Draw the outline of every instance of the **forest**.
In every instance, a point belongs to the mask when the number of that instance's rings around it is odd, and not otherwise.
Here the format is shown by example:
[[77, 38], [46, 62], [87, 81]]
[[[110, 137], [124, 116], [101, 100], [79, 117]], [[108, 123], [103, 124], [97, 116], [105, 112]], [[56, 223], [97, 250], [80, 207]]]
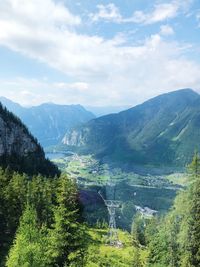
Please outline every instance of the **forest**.
[[108, 224], [99, 220], [95, 225], [89, 225], [83, 220], [82, 213], [83, 208], [79, 200], [79, 193], [75, 182], [64, 174], [50, 179], [40, 175], [32, 176], [11, 171], [9, 168], [0, 170], [0, 253], [1, 266], [13, 267], [26, 266], [40, 267], [47, 266], [95, 266], [112, 266], [120, 267], [125, 266], [140, 267], [195, 267], [200, 266], [200, 164], [200, 155], [196, 152], [188, 168], [189, 178], [189, 186], [179, 191], [171, 208], [166, 215], [145, 219], [138, 213], [133, 221], [131, 233], [119, 230], [119, 234], [123, 244], [122, 248], [110, 247], [106, 242], [105, 236], [108, 231]]

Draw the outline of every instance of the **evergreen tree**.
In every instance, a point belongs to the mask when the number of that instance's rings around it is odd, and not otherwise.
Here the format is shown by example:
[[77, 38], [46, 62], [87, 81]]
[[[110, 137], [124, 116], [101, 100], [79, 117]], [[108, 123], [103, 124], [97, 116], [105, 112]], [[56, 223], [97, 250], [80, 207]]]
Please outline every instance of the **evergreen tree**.
[[164, 219], [162, 219], [161, 221], [160, 219], [160, 224], [157, 228], [156, 231], [151, 238], [151, 240], [149, 243], [149, 258], [148, 260], [149, 266], [154, 266], [154, 264], [156, 264], [161, 263], [163, 267], [168, 266], [168, 245], [169, 245], [168, 241], [168, 237], [167, 228]]
[[168, 222], [167, 222], [169, 226], [168, 233], [168, 262], [170, 267], [178, 267], [179, 265], [180, 249], [178, 241], [179, 227], [180, 227], [178, 217], [178, 215], [175, 215], [175, 217], [173, 213], [172, 214], [168, 219]]
[[80, 265], [80, 259], [84, 257], [84, 251], [87, 244], [84, 244], [84, 230], [78, 222], [78, 212], [77, 197], [78, 199], [77, 189], [73, 181], [69, 179], [64, 175], [60, 175], [62, 176], [58, 179], [57, 198], [58, 206], [55, 207], [54, 214], [55, 221], [49, 234], [50, 245], [49, 250], [49, 257], [53, 266], [69, 266], [75, 261], [79, 261]]
[[[8, 219], [7, 222], [8, 229], [10, 233], [15, 233], [19, 223], [19, 219], [21, 216], [25, 206], [27, 195], [27, 185], [28, 177], [25, 175], [21, 175], [15, 172], [12, 175], [12, 177], [7, 185], [7, 186], [4, 193], [5, 195], [6, 206]], [[15, 216], [12, 215], [15, 214]]]
[[190, 176], [190, 181], [189, 188], [179, 193], [175, 200], [174, 204], [169, 213], [162, 219], [157, 227], [157, 231], [155, 232], [151, 231], [147, 238], [149, 246], [149, 264], [161, 264], [161, 266], [180, 267], [195, 267], [200, 266], [200, 157], [196, 152], [192, 161], [192, 162], [188, 168]]
[[55, 193], [56, 189], [54, 185], [55, 185], [57, 179], [47, 179], [43, 177], [40, 175], [33, 177], [31, 181], [29, 183], [29, 198], [31, 203], [34, 203], [34, 206], [37, 212], [37, 214], [38, 220], [41, 225], [45, 223], [48, 227], [53, 223], [53, 207], [56, 203]]
[[7, 246], [9, 235], [8, 237], [7, 226], [7, 220], [8, 220], [6, 204], [5, 195], [6, 188], [9, 181], [11, 179], [10, 176], [5, 175], [5, 173], [0, 167], [0, 265], [1, 267], [1, 262], [3, 257], [7, 250]]
[[47, 241], [44, 235], [44, 228], [42, 231], [38, 228], [36, 211], [33, 207], [28, 204], [24, 212], [20, 221], [20, 225], [17, 232], [13, 245], [10, 250], [8, 258], [6, 264], [7, 267], [20, 267], [24, 266], [31, 267], [39, 267], [37, 266], [43, 267], [47, 266], [47, 259], [45, 255], [47, 254], [46, 247], [47, 249]]
[[135, 243], [135, 245], [145, 245], [145, 220], [138, 212], [134, 218], [132, 225], [132, 231], [133, 243]]
[[26, 187], [25, 180], [26, 178], [23, 174], [22, 176], [16, 173], [14, 173], [8, 168], [4, 171], [0, 168], [0, 262], [4, 260], [4, 255], [8, 253], [9, 248], [12, 243], [15, 233], [19, 223], [19, 219], [22, 214], [22, 211], [24, 207], [24, 199], [26, 195]]
[[192, 267], [200, 266], [200, 158], [199, 156], [196, 152], [195, 155], [191, 164], [189, 168], [191, 173], [191, 183], [189, 192], [190, 198], [190, 216], [188, 220], [188, 249], [189, 253], [188, 262], [185, 263]]

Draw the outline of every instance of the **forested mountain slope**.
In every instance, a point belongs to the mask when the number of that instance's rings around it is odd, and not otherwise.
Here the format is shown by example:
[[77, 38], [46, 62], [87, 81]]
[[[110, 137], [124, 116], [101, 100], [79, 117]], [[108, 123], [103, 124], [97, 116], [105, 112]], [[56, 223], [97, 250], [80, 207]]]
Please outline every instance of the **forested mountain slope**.
[[139, 164], [174, 166], [183, 166], [190, 161], [195, 149], [200, 150], [200, 97], [197, 93], [190, 89], [184, 89], [161, 95], [147, 101], [142, 104], [117, 114], [113, 114], [94, 119], [82, 126], [69, 131], [64, 137], [63, 142], [66, 146], [70, 146], [83, 152], [92, 153], [101, 158], [105, 157], [115, 161], [121, 161]]

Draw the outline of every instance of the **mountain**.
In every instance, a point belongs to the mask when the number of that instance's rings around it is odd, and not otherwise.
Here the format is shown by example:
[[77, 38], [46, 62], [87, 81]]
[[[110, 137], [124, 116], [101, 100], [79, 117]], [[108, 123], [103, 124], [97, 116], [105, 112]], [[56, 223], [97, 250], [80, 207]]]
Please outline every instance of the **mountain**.
[[94, 119], [82, 126], [72, 130], [66, 134], [63, 140], [64, 144], [85, 153], [91, 153], [102, 159], [108, 158], [113, 161], [129, 162], [135, 164], [161, 166], [161, 165], [170, 166], [183, 166], [190, 161], [195, 149], [200, 150], [200, 95], [190, 89], [184, 89], [161, 95], [147, 101], [142, 104], [117, 114], [113, 114]]
[[0, 166], [4, 168], [8, 167], [12, 170], [26, 173], [31, 175], [36, 174], [42, 174], [48, 176], [54, 176], [59, 174], [57, 167], [52, 164], [49, 160], [45, 159], [45, 155], [43, 150], [34, 137], [30, 133], [24, 124], [19, 119], [0, 104]]
[[32, 134], [36, 137], [43, 147], [54, 145], [61, 141], [65, 133], [73, 127], [83, 123], [87, 122], [95, 117], [93, 114], [85, 109], [80, 105], [58, 105], [51, 103], [46, 103], [41, 105], [28, 108], [23, 107], [18, 104], [11, 101], [1, 96], [0, 100], [3, 105], [7, 107], [7, 109], [11, 111], [19, 117], [28, 128]]
[[98, 107], [92, 106], [86, 106], [86, 109], [90, 111], [97, 117], [103, 116], [106, 115], [113, 113], [119, 113], [119, 112], [127, 109], [131, 107], [129, 106], [96, 106]]

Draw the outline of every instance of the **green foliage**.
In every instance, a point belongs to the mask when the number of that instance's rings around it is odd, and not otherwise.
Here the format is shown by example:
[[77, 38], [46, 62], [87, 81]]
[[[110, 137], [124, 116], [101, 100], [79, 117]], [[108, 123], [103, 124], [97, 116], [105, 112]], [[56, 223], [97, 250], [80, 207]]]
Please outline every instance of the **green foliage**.
[[1, 237], [0, 242], [0, 265], [5, 266], [5, 259], [10, 249], [6, 267], [23, 266], [83, 266], [85, 250], [87, 249], [88, 239], [84, 225], [80, 224], [81, 218], [79, 209], [78, 192], [75, 183], [65, 175], [52, 179], [47, 179], [39, 175], [31, 178], [26, 175], [22, 175], [17, 173], [13, 173], [8, 170], [4, 171], [0, 169], [0, 233]]
[[142, 267], [141, 259], [140, 258], [140, 253], [138, 248], [136, 248], [134, 254], [133, 260], [132, 267]]
[[134, 218], [132, 225], [132, 232], [131, 230], [132, 234], [133, 242], [136, 246], [141, 245], [145, 246], [144, 245], [146, 244], [145, 239], [145, 220], [138, 212]]
[[[106, 241], [105, 237], [108, 233], [108, 229], [101, 229], [91, 228], [87, 230], [91, 238], [86, 255], [85, 263], [84, 267], [100, 267], [98, 266], [105, 267], [131, 267], [133, 263], [135, 250], [132, 244], [131, 239], [131, 235], [127, 232], [123, 232], [122, 230], [118, 230], [119, 238], [123, 245], [121, 248], [106, 245]], [[141, 263], [146, 261], [146, 256], [142, 250], [138, 253], [140, 253]]]
[[196, 153], [190, 166], [190, 170], [193, 171], [191, 177], [192, 182], [190, 188], [189, 194], [190, 194], [189, 202], [190, 206], [190, 216], [188, 219], [188, 244], [189, 258], [188, 260], [190, 264], [190, 266], [194, 267], [196, 266], [200, 266], [200, 213], [200, 158], [198, 154]]
[[179, 193], [175, 200], [174, 205], [169, 213], [157, 224], [155, 226], [156, 231], [151, 231], [152, 235], [150, 234], [148, 238], [149, 254], [149, 266], [154, 266], [156, 264], [161, 264], [161, 266], [180, 267], [195, 267], [200, 266], [200, 216], [199, 218], [200, 210], [200, 160], [199, 156], [196, 152], [189, 169], [190, 177], [190, 184], [188, 189]]
[[42, 267], [47, 266], [47, 260], [45, 256], [47, 253], [47, 247], [46, 245], [47, 241], [45, 235], [45, 231], [44, 227], [40, 229], [37, 223], [37, 217], [36, 210], [31, 206], [27, 205], [25, 210], [20, 221], [20, 225], [17, 232], [14, 242], [13, 246], [11, 247], [6, 265], [8, 267], [19, 267], [23, 266], [32, 267], [38, 267], [38, 266]]
[[75, 182], [63, 174], [59, 178], [47, 179], [39, 175], [31, 178], [24, 174], [14, 173], [8, 169], [4, 171], [0, 168], [0, 232], [1, 236], [0, 243], [0, 266], [15, 267], [29, 266], [33, 267], [64, 266], [75, 267], [90, 267], [94, 266], [117, 267], [196, 267], [200, 265], [200, 158], [197, 152], [189, 168], [190, 176], [190, 183], [188, 188], [179, 192], [169, 213], [162, 217], [154, 217], [150, 219], [144, 219], [138, 213], [134, 219], [131, 235], [126, 232], [119, 231], [119, 238], [124, 247], [119, 248], [106, 245], [106, 237], [108, 230], [105, 223], [97, 222], [97, 228], [92, 229], [82, 223], [82, 218], [80, 213], [79, 194]]
[[[85, 246], [84, 242], [86, 238], [84, 234], [83, 226], [78, 223], [77, 189], [73, 181], [68, 179], [65, 175], [61, 175], [57, 182], [57, 201], [58, 205], [54, 210], [54, 222], [49, 232], [49, 256], [51, 259], [52, 264], [60, 266], [68, 265], [74, 262], [74, 260], [79, 260], [84, 258], [84, 254]], [[74, 251], [75, 253], [76, 256], [74, 256]]]
[[21, 173], [25, 173], [29, 175], [35, 175], [39, 174], [47, 176], [52, 177], [56, 175], [60, 176], [60, 172], [58, 169], [50, 160], [46, 159], [43, 151], [41, 147], [38, 146], [37, 148], [38, 149], [33, 152], [28, 153], [25, 155], [20, 155], [16, 153], [8, 154], [3, 154], [0, 158], [0, 165], [4, 170], [8, 167], [14, 171]]

